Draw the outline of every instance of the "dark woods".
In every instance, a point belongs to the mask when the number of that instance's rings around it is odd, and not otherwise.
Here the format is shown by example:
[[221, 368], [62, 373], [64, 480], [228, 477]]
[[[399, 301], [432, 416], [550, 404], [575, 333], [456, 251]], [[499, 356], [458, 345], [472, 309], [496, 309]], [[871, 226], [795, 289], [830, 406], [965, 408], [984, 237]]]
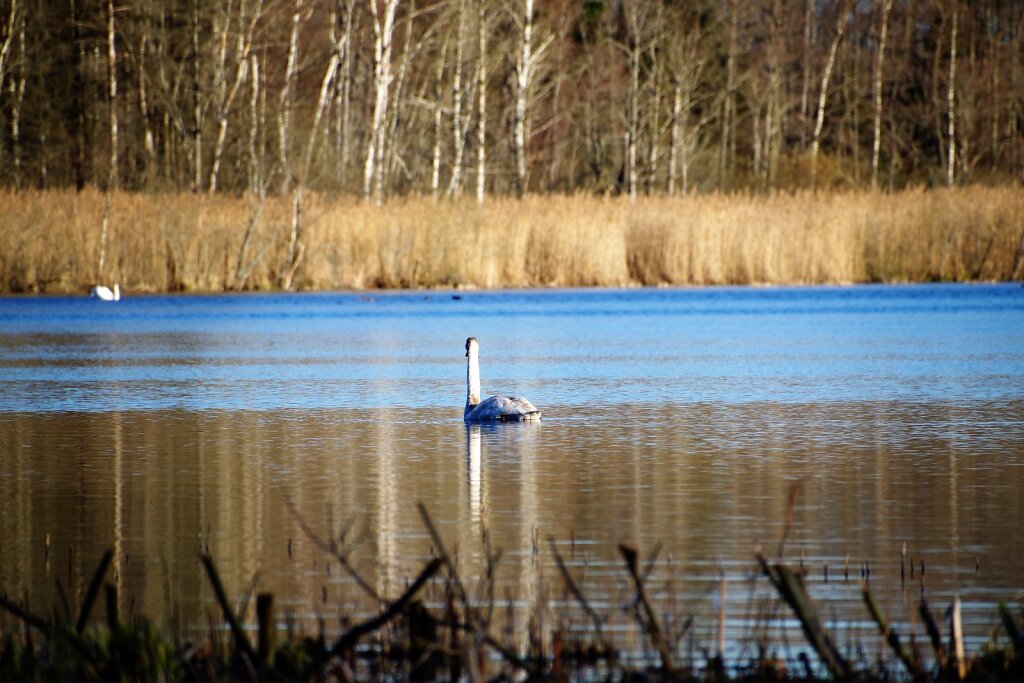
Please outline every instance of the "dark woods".
[[1024, 3], [995, 0], [273, 0], [1, 0], [0, 10], [0, 185], [23, 189], [97, 186], [104, 189], [287, 194], [306, 188], [376, 199], [408, 194], [514, 196], [527, 192], [681, 193], [702, 190], [880, 187], [1018, 181], [1024, 168]]

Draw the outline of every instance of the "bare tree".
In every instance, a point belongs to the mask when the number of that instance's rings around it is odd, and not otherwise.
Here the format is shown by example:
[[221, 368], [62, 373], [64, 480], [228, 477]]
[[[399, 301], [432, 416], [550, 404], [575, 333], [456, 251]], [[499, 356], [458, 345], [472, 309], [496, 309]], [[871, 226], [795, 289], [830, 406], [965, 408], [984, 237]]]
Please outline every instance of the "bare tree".
[[[372, 195], [376, 204], [380, 205], [383, 201], [383, 159], [388, 103], [388, 91], [392, 80], [391, 67], [392, 37], [399, 0], [368, 0], [372, 16], [374, 36], [374, 103], [365, 163], [363, 193], [364, 199], [369, 201]], [[378, 6], [383, 1], [383, 8]]]
[[726, 187], [731, 181], [731, 172], [735, 157], [736, 137], [736, 120], [737, 62], [739, 54], [739, 3], [735, 0], [728, 0], [727, 4], [728, 16], [726, 66], [726, 80], [722, 98], [721, 135], [720, 139], [718, 183], [720, 187]]
[[9, 89], [14, 98], [11, 104], [11, 136], [12, 144], [15, 188], [21, 189], [23, 183], [22, 170], [21, 129], [20, 125], [22, 109], [24, 102], [27, 79], [26, 44], [26, 13], [22, 11], [15, 12], [13, 6], [9, 16], [11, 33], [17, 32], [18, 59], [17, 64], [17, 74], [10, 84]]
[[[229, 115], [236, 97], [247, 77], [254, 32], [262, 11], [262, 0], [256, 0], [251, 5], [243, 0], [238, 7], [237, 22], [241, 25], [237, 36], [230, 36], [232, 25], [235, 21], [233, 3], [226, 6], [227, 13], [222, 20], [222, 25], [217, 37], [217, 54], [214, 86], [217, 97], [217, 134], [215, 142], [208, 186], [208, 190], [211, 195], [216, 192], [223, 151], [228, 129]], [[234, 45], [234, 73], [229, 86], [227, 82], [227, 70], [226, 66], [229, 44], [233, 39]]]
[[[331, 37], [335, 52], [339, 59], [341, 76], [335, 79], [335, 92], [334, 103], [336, 120], [335, 125], [335, 149], [338, 160], [338, 177], [344, 187], [348, 171], [350, 147], [351, 102], [353, 51], [352, 40], [355, 9], [355, 0], [336, 0], [332, 10]], [[338, 8], [342, 8], [340, 22], [338, 16]]]
[[486, 107], [487, 73], [486, 59], [487, 55], [487, 24], [485, 0], [477, 0], [478, 20], [478, 50], [477, 73], [477, 94], [478, 98], [477, 119], [477, 181], [476, 194], [478, 204], [483, 204], [485, 196], [486, 164], [486, 133], [487, 111]]
[[452, 124], [453, 154], [452, 171], [447, 193], [450, 196], [460, 193], [462, 182], [462, 166], [465, 143], [465, 135], [469, 124], [468, 117], [463, 115], [462, 110], [463, 87], [462, 80], [462, 71], [464, 59], [465, 29], [467, 18], [466, 0], [458, 0], [458, 25], [456, 37], [456, 49], [452, 87]]
[[533, 25], [534, 5], [533, 0], [523, 0], [523, 9], [521, 17], [521, 35], [520, 48], [516, 60], [516, 82], [514, 124], [514, 134], [517, 192], [521, 197], [527, 191], [528, 179], [527, 156], [526, 147], [530, 133], [530, 122], [527, 109], [531, 95], [531, 91], [538, 64], [544, 52], [554, 37], [549, 35], [535, 52], [533, 48]]
[[433, 130], [434, 134], [431, 169], [431, 193], [434, 198], [438, 198], [440, 190], [440, 175], [443, 131], [442, 103], [443, 87], [443, 80], [445, 69], [448, 43], [446, 39], [442, 44], [437, 60], [434, 93]]
[[3, 84], [6, 73], [6, 67], [10, 56], [13, 39], [17, 29], [16, 28], [20, 23], [20, 18], [24, 10], [19, 0], [10, 0], [10, 4], [8, 10], [4, 28], [3, 39], [0, 43], [0, 89], [2, 89]]
[[265, 201], [267, 184], [263, 180], [262, 163], [262, 146], [260, 138], [260, 131], [263, 127], [260, 113], [261, 91], [261, 69], [256, 55], [250, 55], [249, 79], [250, 83], [249, 113], [248, 156], [247, 224], [236, 262], [233, 286], [240, 289], [244, 286], [259, 257], [250, 259], [249, 251], [260, 222]]
[[889, 16], [895, 0], [879, 0], [881, 11], [878, 46], [874, 72], [873, 87], [874, 111], [871, 174], [871, 185], [874, 190], [878, 187], [878, 175], [881, 140], [881, 126], [883, 106], [882, 80], [883, 76], [883, 66], [888, 32]]
[[835, 32], [821, 78], [814, 131], [812, 139], [811, 160], [811, 186], [815, 188], [817, 179], [817, 166], [820, 144], [829, 92], [829, 86], [836, 59], [838, 48], [848, 24], [853, 5], [851, 0], [844, 0], [838, 11]]
[[107, 0], [107, 61], [109, 156], [109, 162], [105, 204], [101, 227], [97, 273], [99, 278], [103, 277], [106, 266], [108, 234], [113, 194], [118, 184], [118, 126], [117, 103], [117, 63], [115, 17], [115, 10], [113, 0]]
[[949, 77], [947, 87], [947, 109], [948, 123], [947, 132], [948, 144], [946, 178], [947, 186], [953, 186], [955, 178], [956, 141], [956, 73], [958, 18], [958, 12], [954, 2], [950, 32], [949, 71]]
[[340, 61], [338, 53], [333, 51], [321, 82], [317, 105], [292, 193], [291, 229], [280, 284], [283, 289], [291, 289], [295, 274], [305, 252], [305, 244], [302, 240], [302, 199], [312, 163], [315, 146], [318, 138], [322, 119], [330, 98], [331, 89]]
[[282, 86], [278, 96], [278, 158], [281, 175], [281, 192], [288, 192], [292, 186], [293, 175], [289, 159], [290, 136], [291, 132], [292, 98], [297, 76], [298, 58], [298, 37], [302, 26], [305, 0], [294, 0], [291, 17], [290, 26], [288, 54]]

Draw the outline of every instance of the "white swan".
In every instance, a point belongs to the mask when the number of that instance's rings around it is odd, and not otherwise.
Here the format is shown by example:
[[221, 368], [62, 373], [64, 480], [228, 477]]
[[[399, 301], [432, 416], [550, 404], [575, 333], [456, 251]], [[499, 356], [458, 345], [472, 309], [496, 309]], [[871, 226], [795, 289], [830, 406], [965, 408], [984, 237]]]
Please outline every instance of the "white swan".
[[463, 419], [468, 422], [514, 421], [539, 420], [542, 413], [527, 399], [519, 397], [493, 396], [481, 402], [480, 398], [479, 343], [475, 337], [469, 337], [466, 342], [467, 372], [467, 396]]
[[106, 286], [100, 285], [93, 287], [90, 293], [90, 297], [105, 301], [120, 301], [120, 293], [119, 284], [115, 283], [112, 290]]

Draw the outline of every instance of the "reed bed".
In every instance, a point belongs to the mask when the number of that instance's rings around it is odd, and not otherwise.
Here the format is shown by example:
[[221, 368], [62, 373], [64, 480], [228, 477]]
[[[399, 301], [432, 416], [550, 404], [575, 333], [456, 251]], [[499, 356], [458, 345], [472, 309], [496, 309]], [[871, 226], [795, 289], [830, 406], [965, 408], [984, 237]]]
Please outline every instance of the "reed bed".
[[[590, 602], [578, 572], [564, 560], [554, 539], [548, 540], [563, 586], [557, 608], [537, 604], [529, 615], [528, 641], [515, 643], [509, 623], [513, 618], [497, 605], [493, 581], [500, 558], [485, 539], [487, 576], [469, 579], [460, 575], [460, 563], [436, 529], [424, 505], [418, 508], [432, 543], [432, 555], [394, 597], [382, 595], [356, 569], [352, 556], [359, 543], [346, 539], [345, 530], [331, 540], [318, 538], [302, 523], [311, 540], [364, 590], [374, 609], [368, 617], [344, 620], [341, 634], [327, 636], [322, 621], [318, 634], [303, 637], [290, 626], [284, 633], [276, 619], [272, 594], [231, 598], [208, 547], [197, 553], [219, 609], [204, 628], [164, 630], [138, 615], [122, 620], [115, 583], [109, 580], [114, 551], [105, 552], [78, 604], [72, 606], [58, 579], [64, 612], [47, 617], [32, 612], [24, 601], [0, 595], [0, 612], [14, 617], [16, 626], [0, 633], [0, 680], [318, 681], [323, 680], [563, 680], [567, 678], [686, 681], [795, 680], [884, 681], [1018, 681], [1024, 676], [1024, 614], [1000, 603], [988, 644], [978, 653], [964, 652], [958, 598], [938, 617], [924, 598], [924, 574], [920, 573], [922, 596], [910, 631], [906, 621], [893, 623], [879, 606], [872, 591], [868, 565], [862, 566], [859, 590], [865, 609], [865, 623], [873, 626], [875, 645], [860, 643], [853, 651], [838, 644], [833, 630], [840, 625], [821, 619], [829, 605], [817, 605], [809, 588], [809, 570], [767, 558], [761, 550], [756, 551], [757, 579], [775, 596], [761, 614], [749, 615], [754, 643], [733, 662], [724, 657], [724, 599], [718, 615], [718, 645], [702, 644], [700, 657], [682, 655], [682, 642], [695, 630], [693, 605], [674, 605], [670, 613], [654, 605], [654, 593], [664, 592], [657, 549], [646, 559], [630, 545], [619, 546], [627, 595], [616, 611], [633, 621], [644, 656], [629, 658], [606, 637], [611, 625], [607, 607]], [[804, 643], [771, 643], [768, 634], [784, 621], [796, 622]], [[778, 657], [779, 649], [801, 653], [791, 661]], [[901, 557], [900, 583], [907, 588], [907, 577]], [[103, 594], [106, 614], [96, 616]], [[863, 649], [878, 651], [866, 658]]]
[[99, 272], [100, 232], [107, 198], [97, 190], [0, 192], [0, 292], [82, 292], [96, 282], [118, 282], [128, 291], [215, 291], [288, 287], [308, 290], [435, 287], [470, 288], [663, 285], [784, 284], [951, 281], [1004, 281], [1024, 278], [1024, 193], [1018, 187], [972, 187], [882, 192], [699, 195], [682, 198], [659, 197], [531, 196], [521, 199], [494, 198], [479, 206], [472, 200], [397, 199], [380, 208], [353, 200], [306, 193], [299, 209], [298, 260], [287, 259], [293, 212], [292, 197], [253, 198], [218, 195], [117, 193], [112, 196], [108, 249], [103, 273]]

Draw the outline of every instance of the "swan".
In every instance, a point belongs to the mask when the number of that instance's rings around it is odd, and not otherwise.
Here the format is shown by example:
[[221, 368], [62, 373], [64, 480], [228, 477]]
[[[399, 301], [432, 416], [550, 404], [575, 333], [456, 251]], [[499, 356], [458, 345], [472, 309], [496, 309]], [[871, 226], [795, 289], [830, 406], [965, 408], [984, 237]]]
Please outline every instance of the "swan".
[[468, 423], [498, 421], [523, 421], [540, 419], [541, 413], [529, 400], [520, 397], [494, 396], [480, 402], [479, 343], [475, 337], [471, 337], [466, 340], [467, 376], [467, 396], [463, 419]]
[[119, 284], [115, 283], [112, 290], [106, 286], [100, 285], [93, 287], [90, 293], [90, 297], [105, 301], [120, 301], [120, 293]]

